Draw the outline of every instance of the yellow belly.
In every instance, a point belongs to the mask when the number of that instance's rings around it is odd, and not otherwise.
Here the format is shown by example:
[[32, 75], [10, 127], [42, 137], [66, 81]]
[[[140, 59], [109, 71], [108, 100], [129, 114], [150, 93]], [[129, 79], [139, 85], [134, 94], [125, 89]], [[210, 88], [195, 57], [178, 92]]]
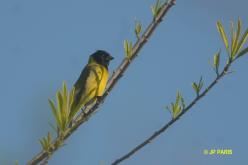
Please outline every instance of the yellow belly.
[[76, 82], [75, 87], [77, 91], [75, 98], [76, 98], [72, 106], [73, 111], [77, 112], [77, 110], [81, 108], [91, 101], [93, 102], [96, 100], [96, 96], [102, 96], [105, 90], [107, 84], [109, 73], [108, 75], [108, 71], [105, 67], [98, 64], [92, 63], [94, 64], [89, 64], [84, 72], [85, 74], [80, 76], [79, 80]]
[[83, 94], [81, 98], [83, 104], [87, 103], [89, 101], [97, 96], [102, 96], [105, 90], [108, 79], [108, 72], [106, 68], [102, 66], [97, 64], [93, 64], [92, 67], [93, 70], [90, 75], [86, 82], [86, 89]]

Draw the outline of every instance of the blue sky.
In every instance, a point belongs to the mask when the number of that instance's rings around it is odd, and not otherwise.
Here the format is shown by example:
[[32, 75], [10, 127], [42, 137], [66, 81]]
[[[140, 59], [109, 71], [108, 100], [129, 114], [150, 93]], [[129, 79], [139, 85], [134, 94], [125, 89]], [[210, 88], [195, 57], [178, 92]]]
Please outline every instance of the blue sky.
[[[20, 164], [24, 164], [41, 150], [38, 140], [52, 130], [47, 123], [54, 121], [46, 99], [55, 97], [55, 93], [61, 86], [64, 79], [70, 88], [76, 80], [87, 61], [89, 55], [98, 49], [104, 49], [111, 53], [115, 58], [110, 67], [111, 72], [118, 66], [124, 57], [123, 48], [123, 40], [128, 39], [135, 42], [135, 37], [133, 33], [134, 19], [140, 20], [145, 28], [152, 19], [150, 8], [155, 0], [137, 1], [127, 0], [123, 1], [107, 0], [103, 1], [77, 0], [66, 1], [62, 0], [0, 0], [0, 73], [1, 77], [0, 90], [1, 112], [0, 129], [0, 164], [9, 165], [13, 164], [15, 160], [19, 160]], [[164, 107], [174, 100], [177, 89], [181, 91], [187, 104], [195, 97], [191, 85], [192, 81], [197, 81], [202, 74], [205, 84], [209, 84], [215, 75], [207, 62], [219, 48], [223, 49], [221, 58], [224, 65], [226, 56], [223, 45], [215, 26], [216, 21], [220, 19], [227, 28], [231, 20], [236, 20], [239, 16], [243, 21], [244, 27], [248, 27], [247, 0], [222, 0], [218, 1], [210, 0], [190, 0], [180, 1], [172, 8], [162, 23], [121, 80], [106, 100], [100, 111], [67, 140], [65, 146], [55, 153], [48, 163], [52, 165], [80, 165], [84, 164], [91, 165], [108, 164], [131, 149], [171, 119], [169, 114]], [[188, 113], [182, 118], [165, 133], [123, 164], [130, 165], [161, 165], [166, 164], [175, 165], [186, 164], [197, 165], [220, 164], [230, 165], [238, 163], [247, 164], [248, 135], [246, 131], [247, 119], [247, 83], [248, 57], [244, 57], [231, 67], [236, 72], [226, 77], [202, 100]], [[233, 149], [233, 156], [207, 156], [202, 153], [204, 149], [227, 149]]]

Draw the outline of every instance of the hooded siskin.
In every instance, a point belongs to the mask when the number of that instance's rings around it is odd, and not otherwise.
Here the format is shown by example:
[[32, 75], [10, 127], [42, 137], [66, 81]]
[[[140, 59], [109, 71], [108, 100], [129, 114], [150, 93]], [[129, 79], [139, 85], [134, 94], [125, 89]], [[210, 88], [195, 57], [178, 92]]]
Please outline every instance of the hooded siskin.
[[80, 75], [80, 76], [74, 85], [75, 90], [74, 101], [71, 108], [72, 116], [73, 116], [84, 106], [89, 102], [91, 101], [95, 101], [97, 97], [101, 97], [103, 95], [108, 79], [109, 75], [108, 70], [109, 62], [114, 59], [113, 58], [110, 54], [105, 51], [101, 50], [98, 50], [89, 57], [88, 63], [83, 70]]

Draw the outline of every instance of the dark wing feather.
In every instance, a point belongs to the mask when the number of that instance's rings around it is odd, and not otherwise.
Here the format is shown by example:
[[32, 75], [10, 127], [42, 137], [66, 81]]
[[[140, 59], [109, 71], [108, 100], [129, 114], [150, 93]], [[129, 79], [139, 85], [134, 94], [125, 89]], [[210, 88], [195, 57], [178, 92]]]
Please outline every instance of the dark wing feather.
[[86, 86], [86, 82], [88, 78], [90, 75], [91, 71], [91, 67], [87, 65], [82, 71], [78, 79], [74, 85], [75, 89], [75, 93], [74, 102], [72, 107], [76, 107], [79, 104], [80, 100], [80, 99], [82, 95], [86, 89], [85, 90]]

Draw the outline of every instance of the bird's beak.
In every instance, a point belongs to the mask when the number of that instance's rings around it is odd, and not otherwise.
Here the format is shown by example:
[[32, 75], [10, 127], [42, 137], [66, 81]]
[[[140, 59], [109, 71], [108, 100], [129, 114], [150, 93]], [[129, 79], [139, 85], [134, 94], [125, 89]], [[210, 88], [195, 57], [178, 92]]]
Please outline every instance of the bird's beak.
[[114, 59], [115, 58], [109, 55], [107, 58], [108, 61], [110, 61]]

